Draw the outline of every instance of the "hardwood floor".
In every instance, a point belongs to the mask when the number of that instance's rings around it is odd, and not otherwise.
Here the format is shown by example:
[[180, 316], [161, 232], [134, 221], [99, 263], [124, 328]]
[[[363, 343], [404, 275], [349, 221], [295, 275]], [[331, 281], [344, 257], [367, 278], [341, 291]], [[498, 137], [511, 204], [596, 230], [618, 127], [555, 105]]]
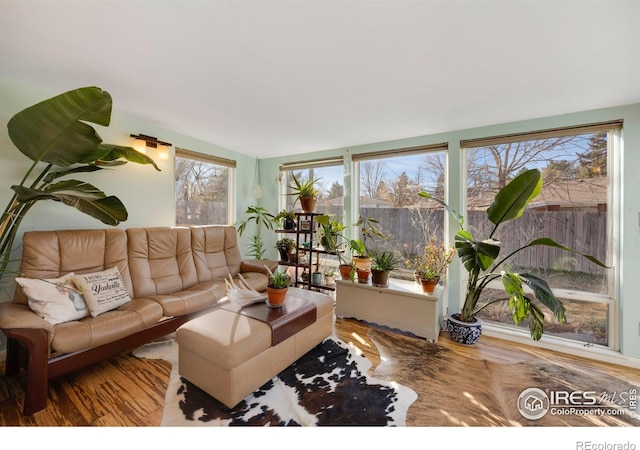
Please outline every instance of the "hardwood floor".
[[[512, 406], [506, 405], [501, 393], [514, 392], [522, 387], [509, 386], [509, 378], [529, 382], [522, 376], [532, 371], [513, 372], [514, 368], [531, 367], [545, 371], [545, 380], [560, 378], [557, 382], [565, 382], [563, 373], [552, 373], [559, 368], [569, 368], [577, 373], [596, 377], [601, 382], [629, 383], [636, 387], [640, 385], [640, 376], [633, 369], [586, 360], [484, 336], [476, 346], [462, 346], [451, 341], [445, 333], [435, 344], [349, 319], [336, 319], [335, 334], [344, 341], [354, 343], [372, 362], [371, 374], [377, 377], [396, 380], [416, 390], [420, 398], [410, 407], [406, 426], [485, 425], [510, 426], [523, 424]], [[167, 361], [139, 359], [129, 354], [124, 354], [50, 383], [48, 408], [29, 417], [21, 416], [23, 394], [20, 377], [12, 379], [0, 374], [0, 426], [100, 426], [131, 427], [158, 426], [161, 421], [164, 397], [171, 369]], [[558, 425], [628, 425], [628, 423], [611, 421], [576, 423], [565, 418]], [[445, 372], [444, 363], [453, 368], [451, 374]], [[532, 382], [542, 380], [533, 372]], [[465, 416], [460, 408], [468, 409], [473, 408]], [[455, 379], [456, 371], [461, 372], [460, 379]], [[468, 361], [474, 361], [475, 369], [469, 365]], [[0, 363], [0, 368], [4, 374], [4, 363]], [[451, 394], [440, 392], [446, 388]], [[574, 389], [587, 389], [576, 385]]]

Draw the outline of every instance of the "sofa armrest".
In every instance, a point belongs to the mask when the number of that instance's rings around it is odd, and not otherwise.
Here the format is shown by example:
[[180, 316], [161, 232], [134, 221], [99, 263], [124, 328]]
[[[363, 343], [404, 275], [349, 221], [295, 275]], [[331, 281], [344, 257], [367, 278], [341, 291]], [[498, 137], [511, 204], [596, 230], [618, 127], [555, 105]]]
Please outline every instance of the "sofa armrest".
[[25, 304], [20, 304], [9, 302], [0, 303], [0, 329], [4, 330], [19, 329], [41, 329], [45, 330], [48, 336], [48, 341], [50, 345], [54, 336], [54, 327], [48, 322], [35, 313]]
[[277, 271], [278, 262], [273, 260], [261, 259], [253, 259], [249, 260], [243, 260], [241, 263], [240, 273], [253, 272], [258, 272], [263, 274], [268, 275], [267, 267], [273, 272]]

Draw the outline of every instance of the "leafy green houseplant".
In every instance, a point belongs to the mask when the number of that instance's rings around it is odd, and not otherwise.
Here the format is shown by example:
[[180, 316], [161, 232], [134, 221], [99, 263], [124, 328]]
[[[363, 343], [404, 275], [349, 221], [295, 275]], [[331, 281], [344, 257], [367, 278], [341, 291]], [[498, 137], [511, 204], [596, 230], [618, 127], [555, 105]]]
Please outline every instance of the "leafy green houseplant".
[[[608, 267], [594, 257], [566, 247], [547, 237], [538, 238], [533, 240], [505, 256], [500, 255], [501, 243], [494, 238], [501, 224], [520, 218], [529, 204], [542, 190], [542, 177], [539, 170], [533, 169], [522, 173], [512, 180], [497, 193], [487, 211], [487, 218], [494, 225], [490, 235], [483, 239], [475, 238], [469, 231], [464, 229], [464, 218], [448, 206], [444, 201], [434, 198], [426, 192], [419, 192], [420, 196], [432, 199], [440, 204], [455, 218], [460, 228], [455, 237], [455, 248], [468, 275], [464, 302], [459, 315], [453, 318], [465, 323], [472, 323], [476, 321], [476, 314], [490, 304], [502, 301], [508, 301], [514, 322], [518, 325], [529, 318], [530, 336], [535, 340], [539, 340], [543, 334], [544, 313], [532, 300], [532, 296], [525, 290], [525, 286], [531, 289], [534, 297], [550, 310], [557, 321], [561, 323], [565, 321], [565, 308], [561, 301], [557, 299], [546, 281], [529, 273], [515, 273], [508, 265], [509, 260], [522, 250], [535, 246], [547, 246], [578, 254], [603, 267]], [[482, 307], [478, 307], [478, 302], [484, 289], [494, 280], [501, 280], [507, 297], [489, 302]]]
[[388, 287], [389, 283], [389, 273], [399, 268], [402, 259], [394, 252], [386, 250], [373, 249], [375, 250], [370, 251], [372, 279], [372, 285], [379, 287]]
[[256, 259], [262, 259], [265, 253], [264, 242], [261, 235], [263, 225], [267, 230], [273, 230], [274, 216], [264, 207], [254, 205], [250, 205], [245, 212], [248, 216], [245, 220], [237, 223], [236, 227], [239, 235], [242, 236], [249, 224], [255, 222], [256, 226], [256, 230], [251, 237], [249, 245], [249, 250], [248, 254]]
[[344, 237], [343, 233], [346, 228], [338, 219], [325, 215], [321, 215], [315, 219], [319, 226], [316, 232], [318, 242], [322, 245], [324, 249], [330, 252], [335, 252], [337, 253], [340, 246], [340, 240]]
[[298, 200], [300, 202], [302, 210], [307, 213], [313, 213], [315, 210], [317, 202], [317, 198], [319, 194], [319, 190], [316, 184], [320, 179], [316, 179], [310, 178], [306, 180], [300, 180], [292, 173], [293, 185], [289, 186], [291, 193], [287, 194], [295, 196], [294, 205]]
[[51, 200], [73, 207], [105, 224], [115, 226], [128, 219], [128, 213], [122, 202], [115, 196], [109, 196], [88, 182], [65, 178], [72, 175], [94, 172], [132, 162], [142, 164], [151, 164], [156, 170], [160, 170], [152, 159], [130, 147], [104, 143], [93, 127], [88, 122], [103, 126], [110, 125], [112, 106], [111, 94], [97, 87], [84, 87], [69, 91], [41, 102], [18, 113], [11, 118], [7, 126], [9, 135], [16, 148], [33, 162], [19, 184], [11, 186], [14, 193], [3, 213], [0, 225], [0, 276], [5, 274], [19, 226], [27, 213], [40, 200]]
[[275, 247], [279, 251], [280, 255], [281, 261], [285, 262], [289, 262], [289, 255], [296, 246], [296, 242], [291, 238], [285, 237], [276, 241]]
[[274, 274], [270, 269], [267, 268], [269, 277], [269, 281], [267, 287], [267, 305], [272, 308], [280, 307], [284, 304], [290, 280], [290, 276], [283, 272], [276, 271]]
[[287, 210], [283, 209], [274, 217], [274, 221], [282, 226], [283, 229], [287, 230], [291, 230], [295, 229], [296, 225], [296, 214], [292, 211]]
[[430, 293], [432, 292], [442, 276], [446, 273], [448, 267], [451, 263], [456, 254], [456, 250], [454, 246], [447, 246], [443, 243], [438, 243], [435, 238], [431, 238], [423, 250], [422, 254], [406, 261], [407, 267], [412, 268], [416, 277], [418, 282], [422, 285], [423, 292]]

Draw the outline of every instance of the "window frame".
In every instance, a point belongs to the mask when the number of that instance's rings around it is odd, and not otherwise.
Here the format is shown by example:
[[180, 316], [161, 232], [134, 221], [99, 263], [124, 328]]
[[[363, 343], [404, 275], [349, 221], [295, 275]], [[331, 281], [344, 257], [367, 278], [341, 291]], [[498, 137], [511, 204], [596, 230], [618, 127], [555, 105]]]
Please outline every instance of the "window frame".
[[[197, 161], [226, 167], [228, 171], [227, 174], [227, 223], [222, 225], [229, 225], [234, 223], [235, 219], [236, 199], [234, 185], [235, 187], [235, 170], [237, 165], [235, 160], [225, 158], [213, 155], [205, 154], [182, 148], [176, 146], [175, 151], [175, 158], [191, 159]], [[177, 203], [177, 192], [175, 188], [175, 180], [174, 183], [174, 194], [175, 200]], [[179, 225], [176, 220], [178, 218], [174, 216], [174, 224]], [[174, 171], [176, 162], [174, 158]]]
[[[380, 159], [418, 155], [426, 155], [441, 152], [444, 154], [444, 178], [443, 182], [444, 190], [444, 200], [448, 202], [449, 182], [449, 142], [441, 142], [439, 143], [417, 146], [396, 148], [369, 152], [365, 152], [352, 155], [352, 188], [351, 205], [354, 218], [354, 222], [360, 214], [360, 162], [381, 160]], [[450, 242], [449, 223], [449, 214], [443, 213], [443, 242]], [[397, 273], [401, 275], [402, 279], [412, 280], [414, 276], [410, 269], [402, 267], [395, 271]], [[357, 230], [352, 230], [352, 237], [357, 235]], [[390, 278], [395, 278], [392, 273]]]
[[[620, 306], [619, 301], [620, 283], [619, 268], [621, 261], [620, 232], [622, 207], [621, 197], [622, 189], [621, 154], [623, 119], [603, 122], [577, 125], [557, 128], [480, 138], [461, 140], [460, 145], [462, 167], [460, 185], [462, 196], [462, 209], [466, 223], [468, 219], [468, 198], [467, 181], [469, 164], [468, 157], [470, 148], [519, 142], [603, 132], [607, 132], [607, 197], [609, 212], [607, 222], [607, 259], [605, 263], [611, 271], [607, 277], [607, 294], [556, 288], [551, 289], [557, 297], [577, 301], [607, 304], [609, 309], [607, 321], [607, 345], [593, 344], [558, 336], [544, 335], [547, 340], [563, 345], [573, 345], [580, 344], [586, 347], [597, 347], [617, 351], [620, 347], [620, 320], [619, 316]], [[519, 330], [512, 326], [496, 323], [486, 323], [487, 328], [510, 333], [527, 334], [528, 330]], [[488, 286], [492, 288], [502, 289], [500, 281], [494, 281]], [[460, 287], [464, 293], [465, 279], [461, 277]], [[532, 293], [529, 288], [524, 288], [527, 292]]]

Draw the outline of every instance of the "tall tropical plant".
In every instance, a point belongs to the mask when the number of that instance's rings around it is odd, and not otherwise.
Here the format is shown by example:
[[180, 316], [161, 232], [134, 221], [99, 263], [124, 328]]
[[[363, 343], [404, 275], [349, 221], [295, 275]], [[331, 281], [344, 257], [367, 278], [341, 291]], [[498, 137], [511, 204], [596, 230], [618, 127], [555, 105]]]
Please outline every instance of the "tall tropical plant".
[[70, 206], [108, 225], [117, 225], [128, 218], [128, 213], [122, 202], [115, 196], [109, 196], [88, 182], [63, 178], [70, 175], [94, 172], [124, 164], [128, 161], [143, 164], [151, 164], [156, 170], [160, 170], [152, 159], [130, 147], [103, 143], [96, 130], [86, 122], [106, 126], [110, 124], [112, 105], [111, 94], [97, 87], [82, 87], [43, 101], [18, 113], [11, 118], [7, 125], [10, 138], [17, 149], [33, 162], [19, 184], [11, 186], [14, 193], [3, 213], [0, 225], [0, 275], [5, 275], [19, 226], [27, 213], [39, 200], [52, 200]]
[[[435, 198], [425, 192], [419, 192], [420, 196], [432, 199], [442, 205], [455, 219], [460, 227], [455, 237], [456, 250], [468, 274], [468, 278], [464, 302], [458, 320], [465, 322], [473, 322], [476, 314], [489, 305], [497, 302], [508, 301], [514, 322], [518, 325], [529, 318], [530, 335], [535, 340], [539, 340], [544, 332], [543, 326], [544, 316], [543, 311], [534, 303], [524, 287], [529, 287], [537, 299], [552, 312], [553, 316], [561, 323], [565, 320], [565, 308], [561, 301], [557, 299], [546, 281], [529, 273], [517, 273], [512, 271], [507, 262], [519, 252], [530, 247], [543, 245], [578, 254], [603, 267], [608, 267], [594, 257], [566, 247], [547, 237], [538, 238], [504, 256], [500, 255], [501, 243], [494, 239], [500, 225], [519, 218], [529, 204], [542, 190], [542, 177], [539, 170], [533, 169], [520, 174], [500, 190], [487, 210], [487, 218], [494, 226], [489, 236], [483, 239], [475, 238], [469, 231], [464, 229], [464, 218], [443, 201]], [[482, 307], [478, 307], [478, 302], [483, 291], [492, 281], [500, 279], [507, 297], [489, 302]]]
[[255, 222], [256, 226], [256, 230], [252, 236], [249, 245], [249, 255], [257, 259], [262, 259], [265, 252], [264, 243], [261, 235], [261, 231], [263, 226], [269, 230], [273, 229], [275, 218], [273, 214], [269, 213], [267, 209], [263, 207], [254, 205], [250, 205], [245, 212], [248, 215], [247, 219], [237, 223], [236, 227], [239, 235], [242, 236], [250, 222]]

